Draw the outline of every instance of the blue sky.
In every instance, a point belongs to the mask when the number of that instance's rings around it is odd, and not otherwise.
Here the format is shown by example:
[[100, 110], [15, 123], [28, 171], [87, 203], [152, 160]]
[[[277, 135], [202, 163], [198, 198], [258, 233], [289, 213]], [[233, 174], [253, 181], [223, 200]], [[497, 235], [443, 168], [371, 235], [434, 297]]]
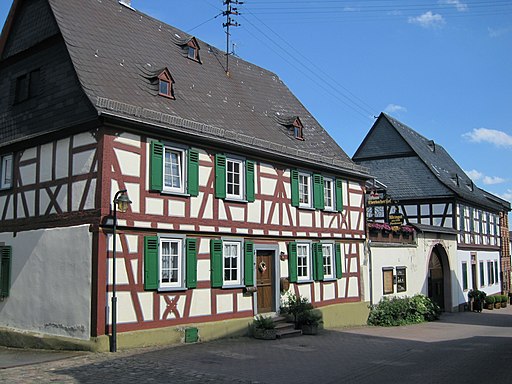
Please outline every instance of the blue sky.
[[[261, 0], [246, 0], [238, 8], [242, 15], [232, 17], [241, 25], [232, 29], [232, 40], [236, 55], [276, 73], [335, 139], [348, 155], [352, 156], [380, 112], [385, 111], [425, 136], [442, 145], [480, 187], [510, 201], [512, 195], [512, 0], [410, 0], [404, 1], [382, 0], [351, 1]], [[225, 9], [222, 0], [131, 0], [134, 8], [196, 36], [221, 49], [226, 47], [223, 16], [217, 16]], [[13, 0], [2, 0], [0, 4], [0, 22], [4, 23]]]

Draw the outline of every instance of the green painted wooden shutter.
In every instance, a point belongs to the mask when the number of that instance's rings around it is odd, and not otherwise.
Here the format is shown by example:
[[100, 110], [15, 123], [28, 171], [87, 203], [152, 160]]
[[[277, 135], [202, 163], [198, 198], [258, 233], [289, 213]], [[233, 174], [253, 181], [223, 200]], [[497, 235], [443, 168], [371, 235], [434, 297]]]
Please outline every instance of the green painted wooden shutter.
[[145, 236], [144, 239], [144, 289], [149, 290], [154, 290], [158, 289], [159, 279], [159, 274], [158, 270], [159, 262], [159, 242], [157, 236]]
[[320, 281], [324, 281], [323, 258], [323, 253], [322, 244], [320, 243], [313, 243], [313, 266], [314, 264], [313, 276], [314, 280]]
[[192, 196], [198, 196], [199, 192], [199, 154], [197, 150], [189, 149], [187, 154], [188, 156], [187, 170], [188, 194]]
[[244, 276], [245, 286], [254, 286], [254, 246], [252, 241], [246, 241], [244, 245], [245, 250], [244, 257]]
[[215, 239], [211, 239], [210, 242], [211, 271], [211, 286], [214, 288], [218, 288], [222, 287], [223, 283], [223, 245], [222, 240]]
[[251, 161], [247, 160], [245, 164], [246, 174], [246, 200], [249, 202], [254, 202], [255, 200], [255, 165], [253, 161]]
[[290, 174], [291, 192], [291, 202], [292, 206], [298, 207], [299, 205], [299, 172], [296, 170], [291, 170]]
[[215, 157], [215, 198], [226, 198], [226, 157], [220, 154], [216, 154]]
[[187, 238], [186, 241], [186, 288], [197, 288], [197, 239], [193, 238]]
[[341, 251], [341, 245], [340, 243], [336, 243], [335, 246], [335, 262], [336, 274], [336, 278], [340, 279], [342, 276], [342, 270]]
[[0, 258], [1, 256], [0, 264], [0, 297], [8, 297], [10, 292], [11, 272], [12, 246], [4, 246], [0, 248]]
[[289, 277], [289, 281], [292, 283], [296, 283], [298, 279], [297, 272], [297, 243], [295, 242], [290, 242], [288, 245], [288, 257]]
[[323, 176], [319, 174], [314, 174], [313, 177], [313, 192], [314, 208], [319, 209], [324, 209], [325, 205], [324, 194], [324, 183]]
[[336, 210], [340, 212], [343, 211], [343, 193], [342, 195], [343, 181], [340, 179], [336, 179], [335, 183], [336, 193]]
[[162, 143], [156, 141], [152, 141], [151, 144], [150, 170], [150, 190], [157, 191], [162, 191], [163, 187], [163, 157], [164, 147]]

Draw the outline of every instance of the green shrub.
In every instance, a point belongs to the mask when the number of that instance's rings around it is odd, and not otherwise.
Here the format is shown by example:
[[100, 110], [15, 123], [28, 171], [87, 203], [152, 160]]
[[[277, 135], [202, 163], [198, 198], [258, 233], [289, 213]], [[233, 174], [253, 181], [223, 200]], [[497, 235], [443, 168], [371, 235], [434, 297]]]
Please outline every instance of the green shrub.
[[297, 326], [299, 325], [300, 318], [305, 312], [309, 312], [314, 308], [307, 298], [302, 296], [289, 293], [286, 298], [286, 299], [281, 308], [281, 313], [285, 315], [289, 315]]
[[494, 304], [495, 302], [495, 297], [493, 296], [486, 296], [485, 301], [486, 304]]
[[275, 329], [275, 325], [274, 320], [270, 317], [265, 317], [261, 315], [259, 315], [254, 319], [253, 323], [253, 327], [259, 329]]
[[419, 294], [412, 297], [394, 297], [390, 298], [384, 297], [378, 304], [370, 306], [370, 313], [367, 321], [369, 325], [386, 326], [396, 326], [419, 323], [427, 321], [433, 321], [439, 319], [441, 311], [438, 305], [424, 295]]
[[505, 295], [501, 295], [501, 300], [502, 304], [503, 302], [507, 303], [508, 299], [509, 298]]

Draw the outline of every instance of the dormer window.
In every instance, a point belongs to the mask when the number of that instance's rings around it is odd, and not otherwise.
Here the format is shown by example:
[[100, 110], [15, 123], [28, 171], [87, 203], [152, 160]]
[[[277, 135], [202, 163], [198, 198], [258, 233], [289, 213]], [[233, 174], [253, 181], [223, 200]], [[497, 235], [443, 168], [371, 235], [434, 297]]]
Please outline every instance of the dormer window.
[[195, 38], [191, 38], [187, 43], [187, 57], [192, 60], [199, 62], [200, 62], [199, 55], [199, 46]]
[[297, 117], [293, 123], [294, 135], [295, 139], [300, 140], [304, 140], [303, 131], [303, 126], [299, 118]]
[[174, 94], [173, 85], [174, 81], [172, 77], [167, 69], [164, 69], [160, 74], [158, 77], [159, 85], [159, 95], [162, 96], [173, 99], [175, 99]]

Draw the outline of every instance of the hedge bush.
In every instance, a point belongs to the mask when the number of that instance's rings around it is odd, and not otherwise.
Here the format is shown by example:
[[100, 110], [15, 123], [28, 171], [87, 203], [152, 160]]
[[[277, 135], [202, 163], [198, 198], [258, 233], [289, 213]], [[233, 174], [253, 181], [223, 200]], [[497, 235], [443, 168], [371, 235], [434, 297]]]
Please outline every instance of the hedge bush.
[[440, 307], [430, 299], [423, 295], [419, 294], [412, 297], [391, 297], [393, 298], [384, 297], [378, 304], [370, 306], [370, 314], [367, 322], [369, 325], [384, 326], [396, 326], [419, 323], [427, 321], [433, 321], [439, 319], [441, 312]]

